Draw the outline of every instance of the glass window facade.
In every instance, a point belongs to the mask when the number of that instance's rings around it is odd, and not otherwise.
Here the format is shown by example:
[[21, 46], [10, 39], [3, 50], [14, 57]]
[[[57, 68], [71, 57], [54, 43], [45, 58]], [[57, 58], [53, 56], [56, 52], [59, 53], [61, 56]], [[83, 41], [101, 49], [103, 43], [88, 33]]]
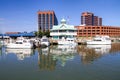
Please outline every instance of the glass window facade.
[[39, 11], [38, 14], [38, 25], [39, 29], [38, 27], [39, 31], [48, 31], [49, 29], [49, 32], [51, 28], [52, 30], [53, 25], [58, 25], [58, 22], [56, 17], [54, 11]]

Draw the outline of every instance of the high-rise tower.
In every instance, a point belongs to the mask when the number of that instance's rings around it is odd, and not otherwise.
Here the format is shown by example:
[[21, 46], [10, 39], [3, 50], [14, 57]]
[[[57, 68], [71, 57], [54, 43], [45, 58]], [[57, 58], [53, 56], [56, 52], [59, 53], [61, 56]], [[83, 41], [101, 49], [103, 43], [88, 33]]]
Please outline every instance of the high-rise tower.
[[101, 26], [102, 24], [102, 18], [97, 17], [99, 16], [94, 16], [94, 14], [90, 12], [83, 12], [81, 16], [81, 23], [82, 25], [91, 26]]
[[89, 12], [84, 12], [83, 14], [82, 12], [81, 20], [81, 24], [84, 25], [93, 25], [93, 20], [94, 16], [93, 18], [94, 14]]
[[41, 32], [50, 31], [48, 30], [52, 29], [53, 24], [54, 25], [58, 25], [58, 21], [54, 12], [55, 11], [38, 11], [38, 31], [43, 31]]

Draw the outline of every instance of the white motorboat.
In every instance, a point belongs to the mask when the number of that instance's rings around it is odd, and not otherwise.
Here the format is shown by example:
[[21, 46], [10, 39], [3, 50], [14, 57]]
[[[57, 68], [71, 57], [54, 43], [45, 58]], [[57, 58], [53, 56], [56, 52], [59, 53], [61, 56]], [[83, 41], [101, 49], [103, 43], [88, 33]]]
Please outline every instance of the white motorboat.
[[77, 45], [77, 42], [75, 42], [75, 38], [69, 37], [65, 39], [63, 36], [62, 39], [58, 40], [58, 44], [61, 45]]
[[33, 48], [33, 44], [32, 43], [31, 44], [29, 40], [22, 37], [21, 37], [17, 39], [15, 43], [13, 43], [11, 42], [6, 45], [7, 48], [18, 48], [16, 49], [20, 48], [24, 48], [22, 49], [27, 48]]
[[111, 43], [110, 37], [108, 36], [97, 36], [92, 39], [94, 40], [90, 40], [86, 42], [87, 44], [98, 45], [110, 45]]
[[48, 46], [50, 45], [49, 39], [45, 36], [44, 35], [41, 39], [41, 45]]

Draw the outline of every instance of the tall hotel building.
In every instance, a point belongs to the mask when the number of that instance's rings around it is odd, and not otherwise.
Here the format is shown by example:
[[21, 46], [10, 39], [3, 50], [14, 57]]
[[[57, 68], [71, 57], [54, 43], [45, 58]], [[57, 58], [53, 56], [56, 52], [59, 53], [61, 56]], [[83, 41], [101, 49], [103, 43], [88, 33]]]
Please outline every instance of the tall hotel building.
[[54, 12], [55, 11], [38, 11], [38, 31], [43, 31], [41, 32], [50, 31], [48, 30], [52, 29], [53, 24], [54, 25], [58, 25], [58, 21]]
[[102, 18], [97, 17], [99, 16], [94, 16], [94, 14], [90, 12], [83, 12], [81, 16], [81, 23], [82, 25], [91, 26], [102, 26]]

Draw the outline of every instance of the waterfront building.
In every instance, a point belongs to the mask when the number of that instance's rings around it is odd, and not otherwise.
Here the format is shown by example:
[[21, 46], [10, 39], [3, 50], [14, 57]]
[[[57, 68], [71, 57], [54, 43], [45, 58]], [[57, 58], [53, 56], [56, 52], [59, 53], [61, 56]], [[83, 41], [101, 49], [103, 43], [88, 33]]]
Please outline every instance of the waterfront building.
[[120, 27], [110, 26], [75, 26], [76, 29], [77, 27], [77, 37], [93, 37], [97, 35], [107, 35], [111, 37], [120, 37]]
[[54, 11], [38, 11], [38, 31], [43, 31], [41, 32], [50, 31], [48, 30], [52, 29], [53, 24], [54, 25], [58, 25], [58, 22]]
[[81, 25], [92, 26], [102, 26], [102, 18], [97, 17], [99, 16], [94, 16], [94, 14], [90, 12], [83, 12], [81, 16]]
[[54, 25], [52, 29], [50, 31], [50, 37], [51, 35], [53, 39], [58, 40], [64, 38], [62, 37], [66, 38], [69, 37], [73, 37], [77, 36], [77, 32], [76, 31], [77, 29], [73, 27], [75, 26], [66, 24], [66, 20], [64, 19], [62, 19], [61, 22], [62, 23], [58, 25]]

